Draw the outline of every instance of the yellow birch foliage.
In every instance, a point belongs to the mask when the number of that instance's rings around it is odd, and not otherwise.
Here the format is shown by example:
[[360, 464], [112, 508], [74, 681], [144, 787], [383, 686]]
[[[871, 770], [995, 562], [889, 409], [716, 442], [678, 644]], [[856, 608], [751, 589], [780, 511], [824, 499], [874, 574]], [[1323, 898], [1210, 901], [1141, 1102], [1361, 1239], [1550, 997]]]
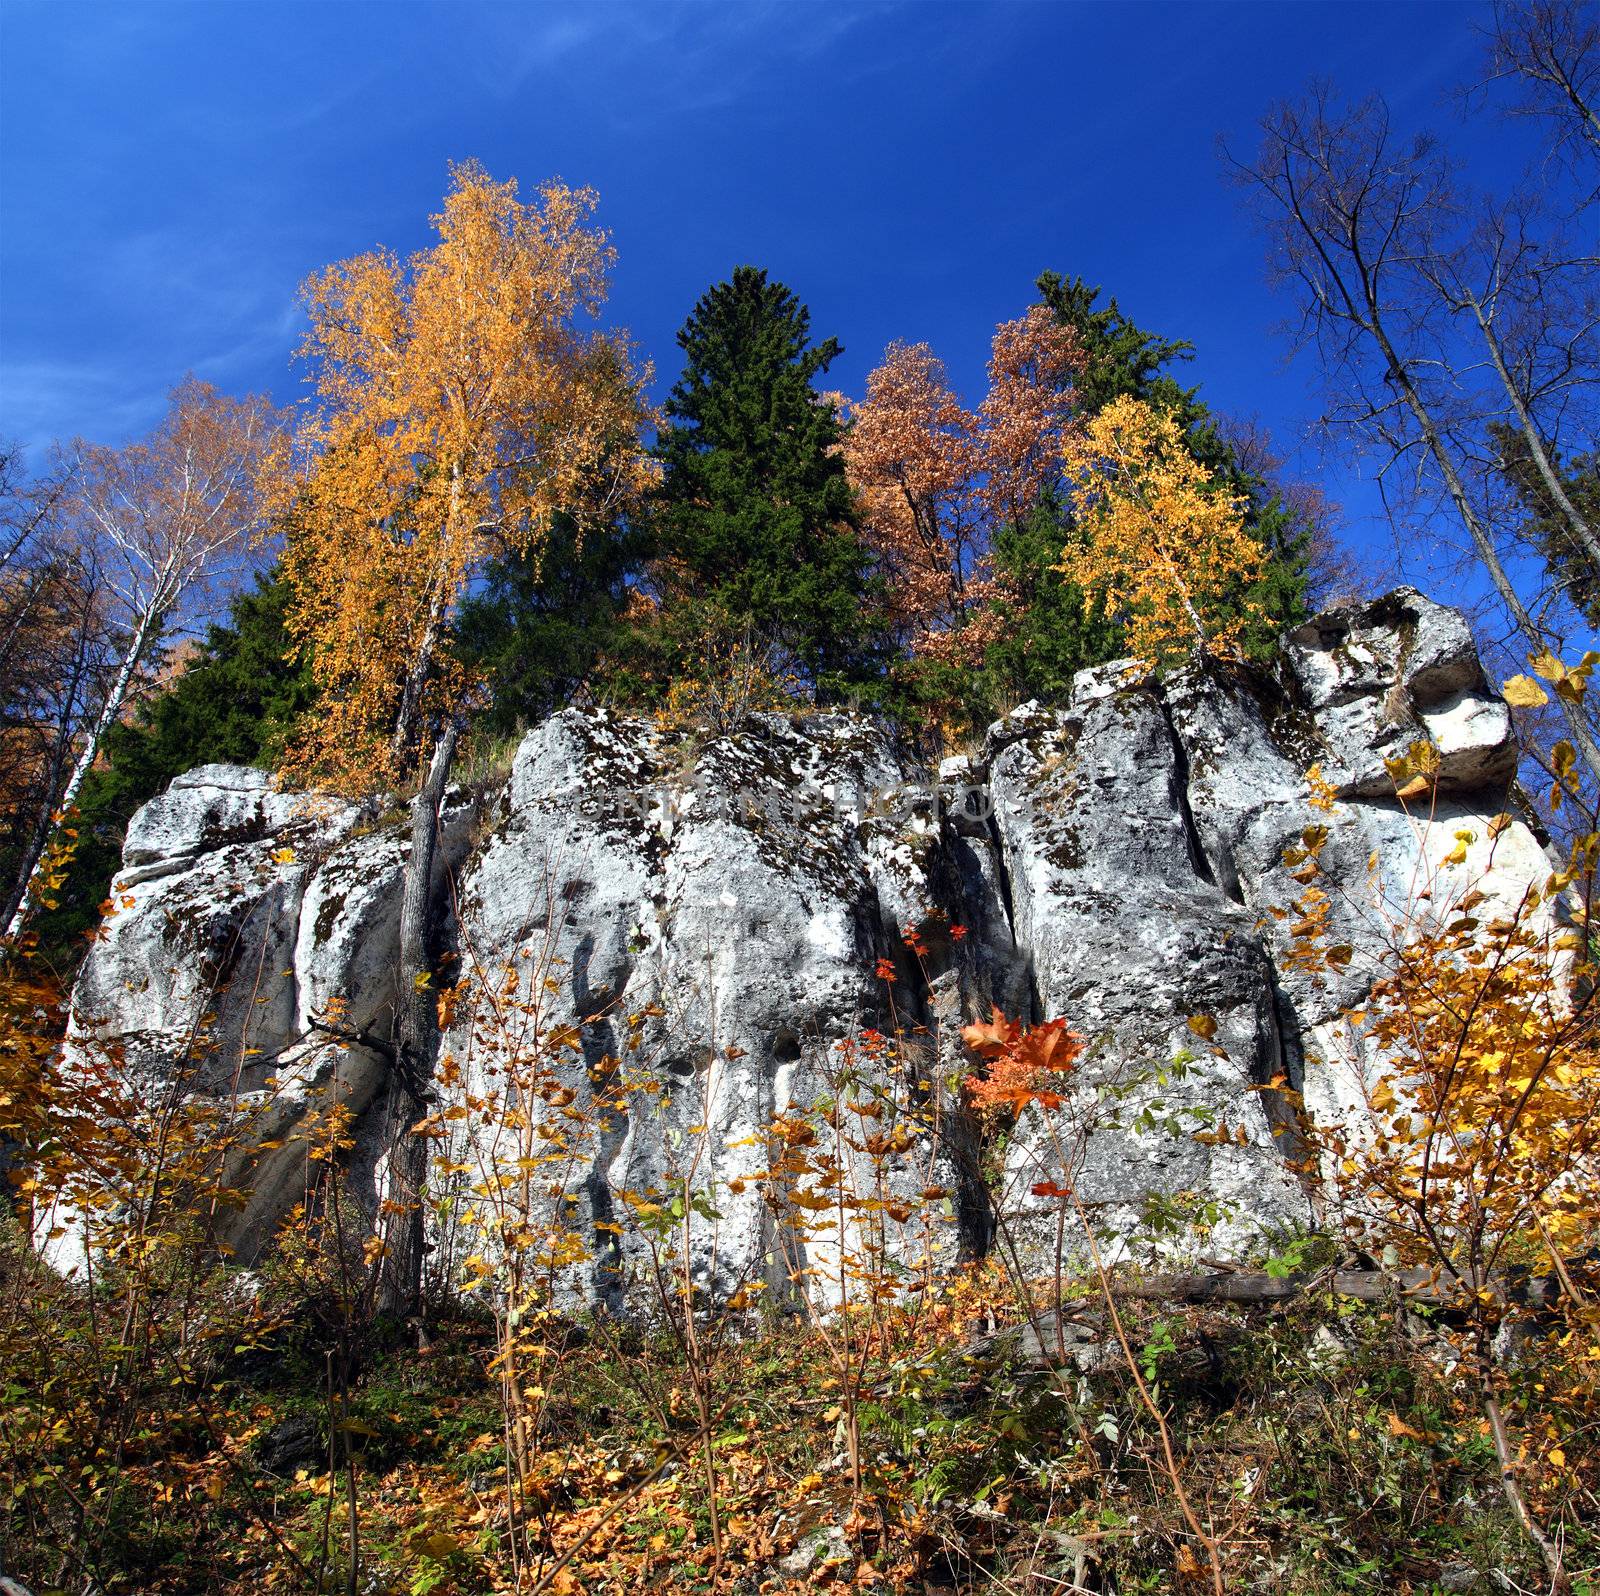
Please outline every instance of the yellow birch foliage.
[[[1404, 1261], [1433, 1265], [1471, 1294], [1509, 1264], [1525, 1262], [1526, 1249], [1583, 1252], [1600, 1232], [1600, 975], [1587, 925], [1600, 841], [1593, 833], [1575, 840], [1566, 866], [1507, 901], [1490, 873], [1468, 875], [1476, 832], [1460, 828], [1449, 851], [1404, 908], [1390, 908], [1373, 923], [1382, 949], [1375, 980], [1360, 1010], [1345, 1016], [1365, 1111], [1353, 1120], [1310, 1128], [1311, 1140], [1333, 1176], [1339, 1204], [1355, 1227], [1393, 1247]], [[1291, 964], [1313, 978], [1351, 963], [1352, 948], [1327, 946], [1329, 899], [1322, 889], [1327, 826], [1315, 825], [1283, 857], [1304, 891], [1290, 908], [1272, 910], [1288, 924]], [[1387, 764], [1402, 802], [1438, 765], [1432, 745], [1420, 744]], [[1485, 827], [1491, 858], [1512, 820], [1499, 815]], [[1570, 771], [1575, 756], [1560, 743], [1551, 762]]]
[[1321, 1131], [1321, 1146], [1336, 1159], [1341, 1196], [1356, 1218], [1376, 1227], [1406, 1261], [1437, 1264], [1469, 1291], [1483, 1287], [1497, 1270], [1525, 1260], [1519, 1244], [1582, 1252], [1600, 1230], [1600, 1060], [1590, 1005], [1573, 1001], [1569, 957], [1579, 938], [1541, 922], [1539, 892], [1532, 888], [1513, 913], [1479, 923], [1482, 895], [1469, 892], [1446, 922], [1395, 953], [1391, 969], [1372, 989], [1358, 1033], [1389, 1066], [1366, 1087], [1367, 1126], [1330, 1125]]
[[1210, 472], [1194, 459], [1173, 416], [1158, 408], [1125, 396], [1103, 407], [1081, 431], [1069, 431], [1062, 440], [1065, 471], [1075, 490], [1083, 541], [1065, 550], [1060, 568], [1072, 582], [1104, 603], [1107, 613], [1124, 621], [1129, 652], [1159, 665], [1196, 652], [1223, 655], [1235, 651], [1246, 617], [1228, 611], [1227, 597], [1262, 575], [1266, 552], [1244, 527], [1242, 505], [1217, 487]]
[[624, 337], [581, 327], [603, 303], [613, 252], [603, 231], [589, 224], [597, 196], [552, 182], [523, 204], [514, 181], [495, 182], [476, 163], [454, 167], [442, 211], [432, 219], [438, 240], [406, 262], [381, 249], [327, 267], [301, 287], [310, 327], [301, 349], [315, 397], [299, 432], [284, 510], [290, 629], [322, 688], [320, 713], [290, 756], [293, 773], [350, 788], [394, 782], [424, 753], [429, 724], [458, 708], [467, 684], [449, 666], [445, 644], [454, 607], [476, 567], [494, 552], [535, 550], [555, 511], [592, 518], [611, 513], [647, 479], [638, 437], [643, 418], [642, 382]]
[[[1551, 1590], [1569, 1590], [1557, 1540], [1540, 1521], [1566, 1466], [1561, 1431], [1593, 1425], [1600, 1336], [1592, 1267], [1600, 1220], [1600, 1014], [1589, 914], [1600, 841], [1592, 832], [1576, 841], [1568, 865], [1508, 903], [1486, 878], [1453, 892], [1449, 873], [1467, 868], [1475, 833], [1463, 828], [1427, 886], [1387, 929], [1381, 969], [1360, 1011], [1344, 1015], [1360, 1098], [1355, 1113], [1304, 1123], [1307, 1147], [1326, 1175], [1325, 1197], [1361, 1245], [1430, 1271], [1456, 1313], [1452, 1335], [1474, 1377], [1509, 1505], [1551, 1570]], [[1313, 975], [1349, 964], [1352, 949], [1325, 947], [1328, 899], [1320, 887], [1327, 828], [1314, 825], [1284, 857], [1306, 893], [1273, 915], [1290, 921], [1298, 968]], [[1535, 1409], [1504, 1367], [1500, 1331], [1516, 1319], [1545, 1337]], [[1523, 1274], [1547, 1274], [1552, 1290], [1541, 1321], [1518, 1297]], [[1388, 764], [1402, 794], [1427, 761], [1414, 752]], [[1486, 827], [1492, 844], [1511, 824], [1503, 815]], [[1576, 759], [1564, 744], [1552, 762], [1571, 771]]]

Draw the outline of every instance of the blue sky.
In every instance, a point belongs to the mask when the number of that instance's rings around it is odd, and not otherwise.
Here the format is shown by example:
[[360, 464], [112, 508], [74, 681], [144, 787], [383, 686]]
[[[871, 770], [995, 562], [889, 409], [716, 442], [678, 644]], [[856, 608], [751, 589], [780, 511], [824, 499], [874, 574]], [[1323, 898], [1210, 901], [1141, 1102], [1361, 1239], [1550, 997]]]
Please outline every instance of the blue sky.
[[1328, 454], [1309, 438], [1318, 408], [1309, 362], [1287, 363], [1258, 242], [1220, 171], [1217, 135], [1249, 151], [1253, 124], [1270, 100], [1324, 74], [1351, 92], [1382, 91], [1401, 125], [1437, 124], [1482, 183], [1514, 183], [1528, 152], [1491, 117], [1463, 125], [1444, 98], [1474, 68], [1484, 7], [1472, 3], [1040, 4], [525, 4], [165, 0], [161, 3], [4, 0], [0, 5], [0, 434], [33, 447], [67, 434], [114, 442], [151, 424], [171, 383], [191, 369], [227, 389], [297, 397], [295, 286], [313, 268], [382, 243], [404, 252], [423, 244], [452, 158], [477, 157], [496, 175], [592, 184], [620, 255], [608, 318], [628, 326], [657, 364], [663, 391], [676, 371], [673, 337], [698, 293], [742, 261], [765, 265], [810, 304], [815, 329], [846, 344], [834, 381], [854, 393], [890, 339], [930, 340], [974, 398], [994, 323], [1021, 311], [1045, 267], [1101, 283], [1142, 325], [1197, 345], [1192, 371], [1215, 406], [1265, 422], [1299, 469], [1345, 504], [1351, 540], [1386, 561], [1390, 548], [1360, 463]]

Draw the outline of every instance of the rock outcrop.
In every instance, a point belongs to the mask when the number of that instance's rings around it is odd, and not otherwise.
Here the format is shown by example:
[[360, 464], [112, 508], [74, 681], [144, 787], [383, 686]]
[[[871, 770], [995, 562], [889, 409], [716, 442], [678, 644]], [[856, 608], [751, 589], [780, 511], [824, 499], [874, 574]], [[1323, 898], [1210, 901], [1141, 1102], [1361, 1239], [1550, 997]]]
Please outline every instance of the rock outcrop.
[[[716, 1184], [716, 1200], [690, 1221], [697, 1274], [714, 1290], [763, 1274], [780, 1290], [796, 1263], [769, 1204], [773, 1117], [855, 1089], [903, 1131], [876, 1170], [882, 1203], [921, 1214], [916, 1243], [938, 1260], [983, 1253], [1001, 1222], [1021, 1245], [1047, 1249], [1031, 1187], [1067, 1170], [1084, 1199], [1131, 1231], [1150, 1204], [1202, 1213], [1216, 1251], [1308, 1216], [1289, 1122], [1260, 1087], [1285, 1080], [1319, 1113], [1347, 1112], [1361, 1058], [1343, 1046], [1342, 1018], [1371, 984], [1382, 904], [1413, 905], [1425, 880], [1433, 913], [1467, 888], [1513, 893], [1550, 870], [1539, 840], [1517, 819], [1496, 828], [1518, 760], [1505, 704], [1488, 688], [1463, 619], [1406, 588], [1375, 603], [1322, 615], [1286, 638], [1276, 668], [1191, 671], [1158, 680], [1127, 661], [1082, 673], [1064, 706], [1024, 705], [990, 729], [982, 751], [919, 773], [870, 722], [848, 714], [760, 715], [715, 738], [590, 710], [568, 710], [529, 732], [499, 785], [450, 799], [438, 881], [453, 929], [436, 1119], [442, 1190], [455, 1180], [460, 1202], [439, 1204], [441, 1247], [486, 1185], [519, 1170], [549, 1219], [577, 1236], [568, 1289], [591, 1300], [615, 1299], [649, 1271], [651, 1197]], [[74, 1046], [116, 1046], [154, 1079], [188, 1068], [191, 1091], [256, 1094], [273, 1143], [248, 1173], [255, 1194], [228, 1238], [248, 1257], [304, 1187], [297, 1127], [333, 1087], [354, 1114], [353, 1187], [375, 1209], [384, 1189], [383, 1147], [400, 1112], [382, 1046], [396, 1006], [395, 946], [407, 833], [403, 817], [278, 792], [261, 772], [207, 766], [183, 776], [135, 817], [106, 927], [74, 995]], [[995, 1006], [1031, 1020], [1063, 1016], [1088, 1044], [1075, 1079], [1071, 1146], [1029, 1115], [987, 1169], [954, 1079], [965, 1066], [958, 1030]], [[1282, 918], [1301, 890], [1283, 856], [1312, 824], [1329, 828], [1323, 860], [1338, 878], [1329, 935], [1355, 952], [1334, 978], [1314, 981], [1288, 958]], [[1426, 793], [1402, 803], [1386, 762], [1425, 744]], [[811, 1261], [852, 1244], [812, 1228]], [[1225, 1124], [1229, 1134], [1195, 1140], [1193, 1126]], [[1216, 1021], [1204, 1042], [1188, 1022], [1199, 1014]], [[898, 1052], [862, 1039], [901, 1033]]]

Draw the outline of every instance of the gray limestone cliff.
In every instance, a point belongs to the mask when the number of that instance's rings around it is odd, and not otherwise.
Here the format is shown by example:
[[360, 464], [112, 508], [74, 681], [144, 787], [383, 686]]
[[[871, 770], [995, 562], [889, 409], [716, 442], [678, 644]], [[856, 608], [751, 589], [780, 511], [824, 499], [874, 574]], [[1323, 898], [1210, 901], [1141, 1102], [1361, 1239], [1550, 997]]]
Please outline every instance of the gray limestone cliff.
[[[648, 1259], [640, 1194], [716, 1181], [716, 1209], [692, 1221], [697, 1269], [714, 1289], [792, 1269], [769, 1203], [772, 1118], [838, 1091], [842, 1069], [881, 1074], [867, 1085], [907, 1132], [886, 1176], [888, 1196], [943, 1193], [918, 1237], [940, 1259], [979, 1255], [994, 1243], [996, 1212], [1035, 1257], [1050, 1243], [1032, 1186], [1062, 1173], [1108, 1221], [1132, 1227], [1152, 1203], [1204, 1213], [1219, 1251], [1310, 1217], [1289, 1120], [1263, 1086], [1286, 1081], [1316, 1114], [1350, 1113], [1363, 1062], [1341, 1019], [1371, 984], [1385, 903], [1444, 909], [1468, 887], [1511, 896], [1550, 871], [1541, 844], [1520, 820], [1495, 829], [1518, 761], [1507, 708], [1488, 686], [1463, 619], [1409, 590], [1312, 620], [1285, 639], [1275, 669], [1197, 669], [1157, 680], [1125, 662], [1081, 674], [1066, 705], [1025, 705], [991, 727], [981, 752], [920, 772], [869, 722], [847, 714], [761, 715], [719, 738], [594, 711], [568, 710], [527, 733], [504, 780], [448, 801], [437, 884], [452, 927], [437, 1109], [441, 1191], [455, 1180], [461, 1201], [438, 1206], [436, 1259], [466, 1245], [455, 1231], [474, 1184], [520, 1169], [548, 1219], [584, 1239], [568, 1288], [591, 1301], [625, 1294]], [[73, 1048], [116, 1047], [154, 1082], [188, 1070], [188, 1088], [257, 1103], [265, 1148], [242, 1171], [253, 1193], [228, 1238], [248, 1258], [305, 1188], [303, 1124], [333, 1090], [353, 1113], [352, 1187], [374, 1211], [385, 1189], [384, 1148], [400, 1102], [382, 1046], [396, 1005], [395, 947], [407, 829], [402, 815], [279, 792], [263, 772], [213, 765], [187, 773], [134, 817], [113, 899], [118, 903], [73, 995]], [[1074, 1121], [1093, 1128], [1066, 1149], [1031, 1112], [1001, 1147], [983, 1148], [954, 1082], [967, 1067], [958, 1031], [996, 1007], [1029, 1020], [1063, 1017], [1088, 1045], [1074, 1080]], [[1312, 824], [1329, 828], [1324, 860], [1337, 879], [1329, 935], [1355, 954], [1333, 980], [1314, 981], [1285, 956], [1285, 912], [1301, 890], [1283, 856]], [[1424, 741], [1438, 754], [1430, 793], [1403, 805], [1384, 762]], [[861, 1039], [901, 1033], [892, 1064]], [[1205, 1043], [1188, 1024], [1196, 1014], [1217, 1022]], [[1196, 1140], [1193, 1127], [1226, 1123], [1229, 1135]], [[1467, 863], [1445, 862], [1468, 832]]]

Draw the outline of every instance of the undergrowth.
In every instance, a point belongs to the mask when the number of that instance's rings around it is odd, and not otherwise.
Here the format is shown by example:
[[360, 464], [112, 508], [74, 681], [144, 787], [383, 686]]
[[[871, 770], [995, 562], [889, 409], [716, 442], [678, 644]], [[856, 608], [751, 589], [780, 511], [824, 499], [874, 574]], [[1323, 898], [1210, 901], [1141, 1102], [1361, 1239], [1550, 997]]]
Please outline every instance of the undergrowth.
[[[546, 1389], [519, 1511], [539, 1560], [514, 1572], [507, 1554], [506, 1435], [492, 1365], [494, 1325], [457, 1312], [423, 1343], [379, 1322], [351, 1349], [309, 1313], [273, 1315], [271, 1287], [209, 1314], [205, 1333], [126, 1369], [120, 1389], [106, 1389], [107, 1328], [88, 1301], [39, 1271], [14, 1242], [8, 1247], [0, 1351], [3, 1568], [36, 1592], [181, 1593], [324, 1590], [469, 1596], [502, 1591], [762, 1591], [828, 1584], [912, 1591], [1163, 1592], [1202, 1588], [1182, 1522], [1154, 1456], [1155, 1437], [1121, 1363], [1086, 1340], [1080, 1366], [1051, 1372], [1030, 1362], [1004, 1324], [1006, 1288], [982, 1269], [950, 1281], [914, 1319], [888, 1319], [859, 1412], [865, 1490], [851, 1492], [836, 1374], [815, 1329], [800, 1317], [749, 1318], [721, 1368], [716, 1419], [722, 1564], [713, 1555], [691, 1389], [674, 1339], [647, 1326], [561, 1320], [544, 1327]], [[1216, 1531], [1230, 1590], [1293, 1593], [1540, 1589], [1538, 1574], [1497, 1489], [1495, 1458], [1472, 1398], [1424, 1319], [1311, 1293], [1277, 1309], [1123, 1304], [1123, 1315], [1180, 1448], [1187, 1487]], [[1594, 1433], [1540, 1402], [1563, 1354], [1552, 1340], [1516, 1363], [1517, 1401], [1530, 1427], [1560, 1426], [1567, 1468], [1543, 1484], [1540, 1512], [1563, 1532], [1574, 1571], [1600, 1565]], [[361, 1578], [348, 1580], [352, 1516]], [[335, 1354], [352, 1358], [335, 1395]]]

